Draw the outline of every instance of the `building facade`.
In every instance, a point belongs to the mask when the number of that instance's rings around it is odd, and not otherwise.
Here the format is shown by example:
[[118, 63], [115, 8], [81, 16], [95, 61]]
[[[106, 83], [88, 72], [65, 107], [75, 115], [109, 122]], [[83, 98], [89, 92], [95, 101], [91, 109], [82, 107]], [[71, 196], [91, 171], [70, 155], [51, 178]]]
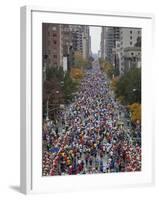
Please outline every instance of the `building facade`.
[[109, 61], [112, 65], [113, 63], [113, 49], [114, 49], [116, 45], [116, 41], [118, 41], [120, 36], [120, 32], [118, 27], [102, 27], [101, 38], [101, 58], [106, 60]]
[[50, 68], [51, 67], [58, 67], [62, 66], [67, 63], [67, 66], [65, 66], [65, 70], [67, 67], [67, 69], [71, 68], [74, 64], [74, 54], [76, 51], [80, 52], [84, 59], [88, 59], [90, 54], [90, 43], [89, 26], [74, 25], [60, 24], [43, 23], [42, 30], [42, 35], [43, 45], [42, 49], [43, 63], [43, 70], [46, 71], [46, 67]]
[[61, 57], [60, 44], [61, 46], [60, 41], [61, 40], [60, 37], [61, 37], [60, 26], [56, 24], [52, 24], [44, 23], [42, 26], [42, 40], [43, 42], [42, 47], [43, 45], [42, 50], [43, 62], [43, 66], [51, 67], [55, 67], [60, 66], [61, 62]]
[[121, 60], [120, 65], [120, 73], [123, 73], [127, 71], [132, 67], [141, 67], [141, 43], [137, 45], [137, 44], [139, 37], [141, 42], [141, 29], [131, 28], [121, 28], [120, 31], [120, 56]]
[[113, 65], [114, 69], [115, 69], [121, 74], [125, 73], [127, 71], [132, 67], [141, 67], [141, 29], [133, 28], [129, 28], [109, 27], [102, 27], [101, 38], [101, 49], [100, 47], [101, 58], [107, 61]]

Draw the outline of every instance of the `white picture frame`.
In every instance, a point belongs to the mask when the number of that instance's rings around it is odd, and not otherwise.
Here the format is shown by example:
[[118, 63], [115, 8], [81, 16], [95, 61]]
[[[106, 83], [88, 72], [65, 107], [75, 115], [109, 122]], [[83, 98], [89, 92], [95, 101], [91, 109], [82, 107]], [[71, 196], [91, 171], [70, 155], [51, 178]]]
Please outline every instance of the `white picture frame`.
[[[152, 73], [153, 71], [152, 60], [153, 28], [153, 15], [149, 14], [128, 13], [82, 10], [73, 10], [55, 9], [31, 6], [25, 6], [21, 8], [21, 149], [21, 175], [21, 192], [26, 194], [33, 193], [72, 191], [76, 191], [92, 189], [105, 189], [111, 187], [119, 187], [151, 185], [154, 183], [154, 139], [152, 97]], [[117, 173], [79, 176], [42, 177], [41, 172], [42, 168], [41, 167], [42, 148], [41, 143], [42, 138], [41, 131], [41, 104], [42, 106], [41, 92], [42, 54], [42, 36], [41, 26], [42, 22], [90, 25], [132, 27], [142, 28], [142, 107], [142, 172]]]

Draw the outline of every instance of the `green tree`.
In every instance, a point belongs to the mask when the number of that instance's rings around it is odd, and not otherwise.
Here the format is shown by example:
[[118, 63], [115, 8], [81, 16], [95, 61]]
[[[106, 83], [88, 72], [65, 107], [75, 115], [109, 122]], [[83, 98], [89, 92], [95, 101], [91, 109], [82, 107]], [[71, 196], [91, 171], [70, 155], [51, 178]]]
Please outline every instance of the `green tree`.
[[65, 101], [67, 104], [71, 99], [72, 101], [73, 95], [74, 97], [73, 93], [77, 90], [77, 84], [78, 86], [77, 82], [73, 81], [71, 78], [69, 73], [68, 72], [65, 74], [64, 81], [64, 85], [63, 89], [64, 93]]
[[[43, 85], [43, 112], [45, 115], [47, 106], [49, 107], [49, 110], [53, 110], [58, 111], [58, 109], [56, 109], [60, 107], [60, 104], [69, 103], [69, 101], [71, 101], [73, 97], [73, 93], [77, 90], [77, 85], [78, 87], [77, 81], [74, 81], [71, 77], [70, 72], [66, 72], [65, 74], [62, 67], [50, 67], [52, 68], [48, 68], [46, 72], [46, 80], [44, 80]], [[55, 112], [49, 113], [49, 117], [55, 118]]]
[[91, 65], [91, 60], [87, 59], [89, 60], [83, 58], [82, 54], [78, 51], [77, 50], [74, 54], [74, 67], [83, 69], [86, 68], [90, 67]]
[[114, 78], [113, 77], [113, 75], [117, 74], [116, 70], [114, 69], [113, 68], [112, 64], [106, 60], [100, 59], [99, 60], [101, 70], [107, 74], [110, 79]]
[[127, 104], [131, 104], [135, 102], [140, 103], [141, 103], [141, 69], [137, 68], [133, 68], [131, 69], [119, 79], [118, 83], [117, 81], [115, 92], [117, 97], [121, 97], [123, 98], [123, 102]]
[[51, 80], [56, 78], [57, 80], [62, 81], [64, 78], [64, 72], [62, 67], [51, 67], [47, 69], [46, 72], [46, 80]]

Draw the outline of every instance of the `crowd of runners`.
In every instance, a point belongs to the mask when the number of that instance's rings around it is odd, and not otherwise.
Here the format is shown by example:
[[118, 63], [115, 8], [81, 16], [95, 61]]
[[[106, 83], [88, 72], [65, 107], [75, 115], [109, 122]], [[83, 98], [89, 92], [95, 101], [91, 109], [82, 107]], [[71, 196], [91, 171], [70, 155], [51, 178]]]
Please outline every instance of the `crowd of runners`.
[[[109, 81], [100, 70], [98, 63], [95, 63], [92, 68], [86, 72], [86, 76], [81, 81], [79, 90], [75, 96], [74, 101], [62, 111], [59, 114], [59, 122], [49, 121], [44, 121], [43, 126], [43, 154], [42, 163], [43, 167], [42, 172], [43, 176], [82, 174], [106, 173], [113, 172], [120, 172], [141, 171], [141, 128], [140, 124], [133, 127], [132, 126], [128, 117], [128, 110], [116, 100], [109, 86]], [[134, 136], [139, 139], [134, 141], [134, 140]]]

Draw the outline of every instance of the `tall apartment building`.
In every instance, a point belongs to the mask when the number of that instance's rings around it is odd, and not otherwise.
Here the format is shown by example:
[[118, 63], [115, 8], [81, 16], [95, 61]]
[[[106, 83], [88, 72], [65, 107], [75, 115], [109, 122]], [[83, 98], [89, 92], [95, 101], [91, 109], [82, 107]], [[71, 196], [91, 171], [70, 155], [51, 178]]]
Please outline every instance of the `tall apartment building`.
[[89, 56], [92, 56], [91, 45], [91, 37], [89, 33]]
[[61, 62], [60, 41], [61, 40], [60, 37], [61, 33], [60, 30], [60, 26], [57, 24], [55, 24], [43, 23], [42, 28], [42, 40], [43, 42], [42, 47], [43, 65], [44, 66], [51, 67], [55, 67], [60, 66]]
[[89, 28], [88, 26], [87, 26], [83, 26], [82, 29], [83, 27], [82, 38], [82, 54], [84, 59], [88, 59], [89, 58], [90, 44]]
[[105, 59], [106, 56], [104, 55], [106, 55], [105, 50], [105, 27], [101, 27], [101, 36], [100, 49], [100, 54], [102, 59]]
[[[73, 39], [74, 35], [73, 34], [73, 29], [71, 25], [64, 24], [66, 25], [61, 25], [61, 53], [63, 58], [64, 56], [67, 60], [67, 67], [68, 69], [72, 67], [74, 64], [74, 54]], [[63, 66], [63, 63], [60, 65]]]
[[120, 63], [120, 72], [123, 73], [132, 67], [141, 67], [141, 42], [137, 45], [138, 40], [142, 41], [141, 40], [141, 29], [133, 28], [121, 28], [120, 31], [120, 58], [121, 56]]
[[76, 51], [80, 52], [83, 57], [83, 58], [87, 59], [89, 57], [90, 51], [90, 39], [89, 30], [89, 26], [76, 25], [72, 25], [72, 31], [73, 39], [72, 37], [73, 47], [74, 51]]
[[[141, 67], [141, 29], [133, 28], [129, 28], [109, 27], [102, 27], [101, 38], [101, 58], [104, 59], [108, 61], [112, 64], [114, 68], [118, 69], [120, 74], [124, 73], [132, 67]], [[135, 44], [139, 43], [138, 44], [138, 45]]]
[[74, 53], [75, 51], [79, 51], [83, 57], [83, 58], [88, 59], [90, 50], [90, 44], [89, 27], [87, 26], [75, 25], [62, 24], [58, 24], [44, 23], [42, 27], [43, 33], [42, 31], [43, 45], [42, 49], [43, 61], [43, 70], [46, 71], [46, 67], [57, 67], [62, 66], [66, 70], [70, 68], [74, 65]]
[[119, 28], [117, 27], [102, 27], [101, 38], [101, 56], [102, 58], [107, 60], [111, 63], [113, 63], [113, 47], [114, 49], [116, 45], [116, 41], [119, 40], [120, 35]]

